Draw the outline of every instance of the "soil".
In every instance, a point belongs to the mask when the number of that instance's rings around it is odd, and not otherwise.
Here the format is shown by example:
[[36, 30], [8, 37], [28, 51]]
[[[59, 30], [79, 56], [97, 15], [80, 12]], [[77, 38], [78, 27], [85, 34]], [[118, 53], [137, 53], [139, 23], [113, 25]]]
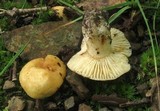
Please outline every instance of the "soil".
[[[131, 70], [116, 80], [103, 82], [90, 80], [82, 77], [71, 71], [67, 68], [67, 76], [63, 84], [59, 90], [53, 96], [40, 100], [36, 100], [28, 96], [21, 87], [18, 80], [19, 72], [25, 63], [30, 60], [39, 57], [44, 57], [47, 53], [56, 55], [60, 58], [66, 63], [76, 52], [80, 50], [80, 45], [82, 40], [81, 25], [81, 21], [65, 26], [68, 23], [74, 18], [73, 16], [69, 17], [68, 15], [68, 21], [64, 21], [61, 19], [51, 20], [35, 26], [31, 24], [23, 26], [27, 22], [23, 22], [19, 28], [12, 29], [11, 31], [7, 31], [1, 35], [4, 39], [6, 49], [10, 51], [15, 53], [19, 49], [20, 45], [30, 40], [29, 36], [33, 38], [30, 43], [25, 50], [17, 60], [15, 64], [10, 67], [7, 72], [0, 77], [1, 82], [0, 83], [0, 87], [3, 88], [3, 92], [0, 96], [4, 96], [2, 108], [8, 107], [9, 111], [66, 111], [64, 110], [73, 111], [101, 111], [126, 111], [130, 108], [143, 110], [150, 109], [154, 111], [158, 111], [158, 95], [156, 83], [153, 83], [153, 81], [149, 82], [151, 78], [148, 77], [143, 80], [137, 80], [138, 76], [143, 72], [140, 66], [141, 62], [141, 56], [145, 51], [151, 47], [151, 43], [148, 34], [144, 21], [141, 15], [138, 11], [132, 16], [134, 9], [130, 9], [124, 13], [110, 25], [124, 32], [131, 45], [132, 55], [129, 59], [129, 63], [131, 64]], [[121, 84], [131, 84], [135, 89], [134, 94], [133, 94], [135, 98], [128, 98], [123, 94], [119, 94], [120, 89], [113, 89], [116, 88]], [[119, 9], [115, 9], [110, 11], [104, 13], [109, 16]], [[48, 5], [54, 4], [53, 0], [49, 0]], [[32, 4], [38, 4], [38, 1], [34, 0]], [[74, 12], [75, 16], [77, 16], [74, 11], [70, 9], [70, 13]], [[20, 19], [23, 15], [18, 15]], [[18, 19], [15, 24], [19, 22]], [[29, 15], [25, 17], [29, 18]], [[14, 19], [12, 17], [12, 22]]]

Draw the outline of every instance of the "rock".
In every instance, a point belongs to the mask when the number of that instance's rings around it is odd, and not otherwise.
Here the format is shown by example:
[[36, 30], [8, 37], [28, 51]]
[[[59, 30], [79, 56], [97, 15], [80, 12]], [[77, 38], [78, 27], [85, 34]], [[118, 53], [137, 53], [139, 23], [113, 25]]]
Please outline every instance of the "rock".
[[25, 106], [25, 101], [21, 98], [23, 97], [17, 96], [13, 96], [8, 102], [8, 106], [7, 106], [9, 111], [23, 111], [23, 110]]
[[100, 108], [99, 111], [112, 111], [110, 110], [106, 107], [102, 108]]
[[11, 81], [7, 80], [6, 80], [3, 86], [4, 91], [5, 90], [15, 88], [15, 83]]
[[112, 111], [123, 111], [123, 109], [117, 107], [113, 107]]
[[83, 83], [81, 79], [80, 79], [78, 75], [73, 72], [71, 72], [67, 75], [66, 79], [72, 87], [73, 89], [81, 99], [85, 99], [88, 95], [89, 91]]
[[69, 109], [74, 107], [75, 103], [74, 97], [73, 96], [69, 97], [69, 98], [65, 100], [64, 104], [65, 110], [69, 110]]
[[47, 55], [48, 54], [52, 54], [57, 55], [60, 50], [63, 46], [67, 46], [76, 47], [79, 41], [79, 39], [81, 35], [81, 24], [82, 23], [78, 22], [68, 25], [65, 26], [66, 22], [58, 21], [54, 22], [49, 22], [38, 25], [30, 25], [26, 26], [6, 32], [2, 35], [3, 39], [4, 39], [5, 47], [9, 50], [13, 52], [17, 52], [17, 50], [21, 47], [22, 43], [23, 45], [27, 43], [30, 39], [30, 41], [28, 44], [28, 45], [21, 55], [22, 59], [26, 60], [30, 60], [39, 57], [43, 57]]
[[79, 105], [79, 107], [78, 111], [93, 111], [90, 106], [87, 105], [83, 103]]
[[47, 110], [53, 110], [57, 109], [57, 107], [56, 103], [50, 102], [45, 105]]
[[34, 109], [34, 107], [35, 103], [33, 101], [29, 100], [27, 100], [27, 102], [26, 111], [33, 111]]

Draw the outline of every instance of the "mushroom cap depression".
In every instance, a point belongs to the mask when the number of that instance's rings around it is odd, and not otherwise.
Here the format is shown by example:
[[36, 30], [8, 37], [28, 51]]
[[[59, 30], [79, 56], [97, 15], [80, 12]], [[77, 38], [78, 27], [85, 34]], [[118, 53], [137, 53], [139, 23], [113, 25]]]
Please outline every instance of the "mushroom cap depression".
[[35, 99], [40, 99], [51, 96], [52, 95], [59, 89], [63, 82], [64, 78], [66, 75], [66, 67], [62, 61], [57, 57], [52, 55], [48, 55], [44, 58], [40, 58], [34, 59], [30, 61], [24, 66], [20, 72], [19, 80], [22, 87], [27, 94], [31, 97]]
[[82, 27], [83, 38], [81, 46], [81, 50], [77, 53], [68, 61], [67, 65], [69, 68], [71, 70], [84, 77], [86, 77], [93, 80], [98, 80], [102, 81], [107, 80], [112, 80], [117, 78], [130, 70], [130, 65], [128, 62], [128, 58], [131, 54], [130, 44], [128, 40], [126, 38], [123, 32], [115, 28], [110, 28], [103, 17], [101, 12], [98, 12], [94, 10], [85, 14], [83, 22]]

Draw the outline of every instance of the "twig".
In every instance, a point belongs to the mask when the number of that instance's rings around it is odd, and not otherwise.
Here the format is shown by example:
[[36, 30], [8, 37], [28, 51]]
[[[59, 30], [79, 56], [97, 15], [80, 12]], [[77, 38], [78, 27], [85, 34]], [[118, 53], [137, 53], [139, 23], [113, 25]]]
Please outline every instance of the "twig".
[[128, 99], [111, 96], [101, 95], [93, 95], [92, 98], [92, 100], [94, 100], [105, 105], [116, 106], [122, 108], [131, 106], [135, 106], [145, 104], [151, 103], [151, 99], [149, 98], [144, 98], [140, 100], [130, 101], [128, 101]]
[[17, 74], [16, 76], [17, 68], [17, 62], [15, 61], [13, 66], [12, 73], [12, 81], [18, 80], [17, 79]]
[[122, 108], [131, 106], [135, 106], [145, 104], [151, 103], [151, 100], [148, 98], [144, 98], [140, 100], [131, 101], [124, 103], [120, 104], [119, 107]]
[[18, 9], [14, 7], [12, 10], [10, 10], [0, 9], [0, 16], [2, 16], [7, 15], [12, 17], [20, 14], [20, 15], [30, 13], [41, 11], [46, 11], [47, 9], [47, 7], [31, 8], [29, 9]]
[[106, 105], [119, 106], [119, 104], [127, 103], [129, 101], [127, 99], [123, 98], [116, 97], [114, 96], [100, 95], [93, 95], [92, 97], [92, 101], [93, 100]]

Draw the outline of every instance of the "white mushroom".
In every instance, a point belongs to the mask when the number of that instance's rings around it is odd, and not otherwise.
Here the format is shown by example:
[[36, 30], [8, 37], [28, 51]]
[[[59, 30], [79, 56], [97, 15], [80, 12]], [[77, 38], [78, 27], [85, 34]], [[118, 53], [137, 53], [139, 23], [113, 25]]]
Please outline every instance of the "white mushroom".
[[82, 32], [84, 37], [82, 41], [81, 50], [72, 57], [67, 64], [67, 65], [71, 70], [84, 77], [86, 77], [95, 80], [102, 80], [100, 81], [108, 80], [112, 80], [117, 78], [130, 70], [130, 65], [128, 62], [128, 58], [131, 54], [130, 44], [126, 38], [125, 37], [124, 33], [117, 29], [113, 28], [109, 28], [109, 27], [105, 20], [102, 16], [101, 12], [98, 12], [94, 10], [86, 14], [84, 18], [82, 28]]

